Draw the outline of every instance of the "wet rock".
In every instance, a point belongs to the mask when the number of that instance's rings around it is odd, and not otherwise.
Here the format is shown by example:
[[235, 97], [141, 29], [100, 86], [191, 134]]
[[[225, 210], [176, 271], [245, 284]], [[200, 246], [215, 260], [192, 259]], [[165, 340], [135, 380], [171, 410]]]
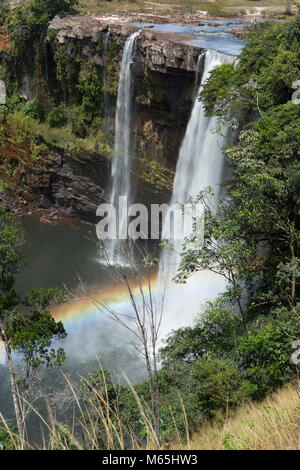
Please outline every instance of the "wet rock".
[[248, 37], [248, 31], [246, 28], [242, 27], [243, 28], [233, 28], [229, 30], [223, 30], [223, 32], [232, 34], [236, 37], [242, 39], [243, 39]]

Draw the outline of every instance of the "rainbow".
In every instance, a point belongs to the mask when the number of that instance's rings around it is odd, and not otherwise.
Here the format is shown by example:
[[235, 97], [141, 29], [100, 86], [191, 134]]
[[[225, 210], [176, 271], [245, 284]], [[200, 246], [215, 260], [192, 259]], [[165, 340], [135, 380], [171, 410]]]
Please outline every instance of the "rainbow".
[[[70, 333], [80, 324], [81, 328], [91, 325], [102, 315], [108, 318], [108, 314], [107, 309], [110, 309], [122, 315], [130, 315], [132, 308], [129, 296], [128, 290], [125, 284], [106, 284], [96, 288], [92, 289], [81, 295], [77, 298], [63, 304], [53, 306], [50, 310], [55, 319], [62, 322], [67, 332]], [[138, 301], [139, 295], [139, 287], [136, 282], [131, 281], [130, 285], [136, 300]], [[0, 340], [0, 364], [5, 364], [5, 352], [3, 343]], [[151, 280], [151, 287], [155, 292], [156, 278], [156, 273]], [[147, 292], [147, 281], [143, 281], [142, 286], [145, 296]]]
[[[110, 283], [106, 282], [99, 286], [88, 291], [85, 295], [79, 296], [76, 300], [52, 307], [51, 312], [57, 321], [62, 321], [67, 332], [71, 336], [75, 330], [85, 331], [92, 327], [94, 329], [103, 326], [98, 322], [102, 319], [108, 319], [110, 315], [107, 308], [121, 315], [125, 315], [124, 319], [127, 321], [126, 316], [133, 316], [133, 308], [130, 301], [128, 290], [125, 284]], [[163, 319], [160, 329], [160, 335], [162, 339], [169, 333], [171, 329], [177, 329], [181, 327], [191, 325], [193, 322], [195, 314], [201, 311], [206, 300], [215, 298], [225, 287], [224, 281], [220, 285], [220, 276], [208, 271], [203, 271], [194, 274], [190, 279], [188, 285], [173, 286], [168, 293], [167, 300], [164, 307]], [[174, 299], [177, 295], [176, 290], [179, 288], [183, 299], [193, 298], [197, 300], [193, 304], [186, 302], [186, 309], [182, 309], [182, 304], [178, 305], [174, 304]], [[151, 279], [151, 287], [156, 298], [159, 299], [162, 294], [156, 286], [157, 282], [157, 272]], [[140, 302], [139, 288], [138, 284], [131, 281], [132, 291], [137, 302]], [[5, 362], [4, 346], [0, 342], [0, 364]], [[147, 279], [145, 279], [142, 284], [144, 294], [147, 298]]]

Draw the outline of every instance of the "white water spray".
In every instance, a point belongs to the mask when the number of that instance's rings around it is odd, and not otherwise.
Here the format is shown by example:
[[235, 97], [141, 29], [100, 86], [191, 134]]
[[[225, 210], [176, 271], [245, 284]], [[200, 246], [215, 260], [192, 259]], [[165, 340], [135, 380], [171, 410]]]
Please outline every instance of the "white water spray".
[[[172, 196], [170, 205], [178, 203], [183, 204], [198, 195], [200, 191], [209, 186], [213, 188], [216, 200], [218, 196], [219, 186], [222, 182], [224, 167], [224, 156], [221, 148], [225, 143], [225, 138], [213, 132], [217, 122], [217, 117], [205, 118], [204, 107], [199, 100], [195, 99], [191, 115], [181, 147], [177, 164]], [[222, 277], [206, 271], [200, 272], [192, 276], [185, 285], [176, 285], [172, 280], [176, 274], [181, 257], [182, 242], [177, 240], [171, 241], [174, 246], [174, 250], [163, 249], [160, 259], [158, 278], [159, 291], [165, 295], [165, 303], [163, 320], [160, 334], [164, 335], [171, 330], [191, 324], [196, 314], [200, 312], [203, 304], [206, 300], [213, 298], [224, 289], [224, 282]], [[198, 93], [214, 68], [224, 63], [233, 62], [235, 58], [215, 51], [206, 51], [203, 73]]]

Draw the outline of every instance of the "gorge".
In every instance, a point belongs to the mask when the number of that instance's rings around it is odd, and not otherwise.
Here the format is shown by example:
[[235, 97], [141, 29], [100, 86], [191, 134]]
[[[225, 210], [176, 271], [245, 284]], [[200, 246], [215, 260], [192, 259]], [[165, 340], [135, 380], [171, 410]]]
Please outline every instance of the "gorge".
[[[39, 209], [55, 208], [54, 214], [73, 215], [94, 222], [97, 206], [102, 202], [114, 201], [120, 195], [132, 195], [132, 202], [138, 201], [146, 204], [184, 201], [188, 196], [195, 197], [200, 190], [209, 185], [217, 185], [221, 182], [223, 170], [222, 141], [213, 131], [215, 120], [204, 118], [202, 106], [195, 96], [195, 89], [208, 78], [210, 70], [221, 63], [234, 60], [230, 54], [236, 50], [237, 38], [227, 39], [227, 54], [207, 51], [201, 47], [190, 45], [194, 34], [168, 32], [124, 24], [118, 25], [91, 17], [58, 17], [49, 24], [46, 47], [47, 73], [48, 86], [53, 88], [64, 86], [62, 96], [66, 104], [72, 100], [65, 82], [60, 86], [59, 73], [64, 73], [64, 80], [78, 81], [86, 68], [92, 67], [89, 72], [98, 71], [104, 82], [103, 97], [100, 101], [100, 109], [103, 113], [103, 128], [107, 130], [108, 140], [113, 148], [111, 162], [97, 151], [79, 152], [74, 160], [67, 147], [61, 151], [56, 145], [50, 156], [46, 158], [47, 164], [30, 172], [30, 180], [26, 170], [22, 177], [23, 184], [18, 189], [18, 197]], [[185, 316], [172, 315], [170, 306], [162, 328], [162, 336], [173, 328], [190, 323], [205, 298], [213, 298], [220, 289], [219, 281], [209, 276], [210, 290], [199, 297], [196, 289], [197, 303], [190, 305], [189, 314]], [[20, 92], [28, 101], [36, 97], [36, 79], [27, 72], [21, 76]], [[178, 259], [164, 260], [171, 255], [163, 250], [161, 257], [161, 269], [158, 275], [161, 283], [163, 272], [170, 262], [171, 268], [167, 276], [169, 280], [175, 275]], [[150, 178], [144, 178], [153, 163], [155, 175]], [[173, 175], [166, 172], [169, 167], [174, 168], [175, 179], [172, 196]], [[217, 42], [220, 28], [218, 26], [215, 34]], [[119, 155], [125, 156], [125, 162], [120, 160]], [[112, 185], [108, 177], [112, 171]], [[175, 301], [179, 312], [181, 304]], [[159, 173], [163, 175], [161, 184]], [[119, 63], [121, 75], [119, 80]]]
[[116, 2], [85, 0], [1, 0], [0, 9], [0, 449], [101, 450], [146, 450], [172, 453], [172, 449], [203, 449], [242, 450], [299, 448], [299, 393], [291, 393], [292, 387], [299, 392], [300, 282], [300, 159], [300, 107], [297, 99], [300, 68], [300, 7], [287, 2], [286, 13], [276, 0], [270, 12], [258, 7], [242, 12], [234, 0], [180, 2], [170, 5], [142, 1]]

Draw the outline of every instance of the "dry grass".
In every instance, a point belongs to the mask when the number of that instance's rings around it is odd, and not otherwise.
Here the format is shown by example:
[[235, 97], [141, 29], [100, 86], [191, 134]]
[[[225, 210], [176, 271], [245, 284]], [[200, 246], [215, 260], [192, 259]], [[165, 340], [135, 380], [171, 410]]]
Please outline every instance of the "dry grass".
[[144, 4], [143, 0], [119, 1], [107, 1], [87, 0], [79, 0], [78, 10], [82, 14], [87, 15], [100, 14], [104, 15], [105, 14], [129, 12], [141, 12], [145, 11]]
[[[131, 13], [147, 13], [165, 15], [171, 15], [183, 12], [193, 14], [206, 11], [212, 16], [240, 16], [252, 14], [258, 15], [266, 13], [272, 15], [281, 15], [286, 11], [285, 0], [261, 0], [258, 2], [251, 0], [152, 0], [115, 0], [111, 1], [93, 0], [78, 0], [78, 9], [81, 14], [90, 15], [109, 15], [114, 14], [122, 16]], [[15, 6], [22, 2], [25, 2], [29, 0], [8, 0], [11, 5]], [[299, 3], [300, 0], [295, 0], [294, 3]]]
[[158, 14], [162, 14], [166, 15], [180, 12], [191, 13], [198, 13], [202, 11], [206, 11], [213, 16], [229, 16], [254, 14], [259, 15], [265, 12], [270, 14], [279, 15], [284, 13], [285, 9], [285, 1], [279, 0], [261, 0], [259, 3], [252, 0], [156, 0], [152, 1], [146, 0], [116, 1], [79, 0], [79, 9], [82, 14], [121, 14], [133, 12]]
[[[182, 14], [195, 15], [201, 16], [203, 12], [207, 12], [209, 17], [248, 17], [252, 15], [258, 16], [262, 15], [267, 16], [278, 16], [283, 15], [286, 9], [286, 2], [283, 0], [261, 0], [258, 2], [251, 0], [153, 0], [155, 1], [147, 0], [78, 0], [78, 12], [83, 15], [97, 15], [108, 16], [115, 15], [130, 20], [131, 14], [141, 14], [145, 13], [155, 15], [172, 16], [173, 20], [181, 21]], [[11, 5], [14, 6], [29, 0], [8, 0]], [[300, 0], [295, 0], [294, 3], [300, 3]], [[293, 6], [295, 13], [297, 8]]]
[[189, 446], [176, 444], [171, 447], [174, 449], [223, 450], [300, 450], [300, 383], [294, 385], [289, 385], [269, 397], [259, 404], [250, 404], [238, 410], [234, 416], [227, 419], [223, 425], [214, 425], [208, 424], [200, 429], [192, 438]]
[[[300, 382], [288, 385], [258, 404], [251, 403], [238, 410], [221, 425], [207, 424], [203, 426], [189, 439], [189, 427], [182, 401], [182, 409], [185, 417], [186, 430], [185, 437], [176, 432], [177, 438], [167, 449], [176, 450], [300, 450]], [[31, 404], [25, 402], [40, 419], [44, 426], [44, 432], [49, 435], [44, 437], [41, 449], [53, 450], [57, 449], [72, 450], [98, 450], [102, 449], [113, 450], [123, 450], [128, 449], [142, 450], [155, 448], [155, 436], [152, 423], [132, 385], [128, 382], [138, 404], [141, 419], [146, 425], [148, 437], [147, 444], [141, 442], [131, 429], [124, 425], [115, 410], [111, 408], [108, 398], [108, 392], [103, 372], [104, 390], [101, 392], [92, 387], [88, 407], [81, 402], [77, 391], [65, 376], [77, 411], [73, 419], [73, 426], [69, 427], [55, 420], [55, 413], [48, 404], [48, 418], [44, 418]], [[0, 424], [7, 429], [15, 449], [20, 449], [18, 436], [10, 431], [0, 411]], [[75, 436], [74, 428], [76, 420], [86, 438], [80, 442]], [[25, 440], [25, 448], [30, 450], [34, 448]], [[176, 422], [173, 422], [176, 430]]]
[[[0, 411], [0, 426], [7, 431], [11, 441], [12, 450], [123, 450], [128, 449], [141, 450], [157, 448], [156, 437], [152, 423], [151, 414], [145, 412], [145, 409], [129, 380], [124, 376], [135, 397], [140, 413], [140, 418], [147, 430], [147, 442], [142, 444], [140, 440], [134, 433], [131, 428], [123, 423], [117, 410], [109, 403], [108, 388], [104, 371], [100, 365], [103, 378], [103, 389], [99, 390], [87, 382], [86, 378], [81, 377], [83, 383], [87, 384], [90, 392], [86, 397], [86, 401], [82, 400], [78, 388], [74, 386], [66, 375], [62, 373], [69, 389], [70, 399], [73, 405], [73, 412], [72, 425], [67, 425], [56, 420], [56, 411], [50, 403], [48, 397], [44, 397], [47, 412], [45, 416], [21, 394], [19, 396], [22, 422], [24, 427], [24, 437], [22, 446], [17, 432], [11, 430], [7, 421]], [[42, 436], [42, 443], [38, 447], [30, 443], [27, 439], [26, 416], [29, 411], [39, 419]]]

